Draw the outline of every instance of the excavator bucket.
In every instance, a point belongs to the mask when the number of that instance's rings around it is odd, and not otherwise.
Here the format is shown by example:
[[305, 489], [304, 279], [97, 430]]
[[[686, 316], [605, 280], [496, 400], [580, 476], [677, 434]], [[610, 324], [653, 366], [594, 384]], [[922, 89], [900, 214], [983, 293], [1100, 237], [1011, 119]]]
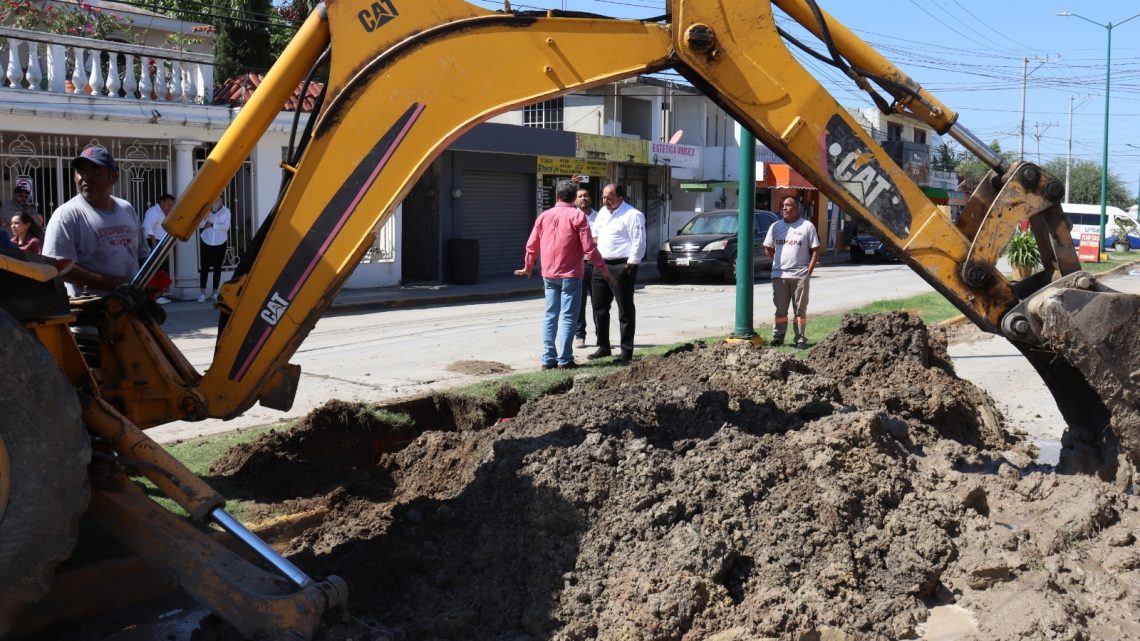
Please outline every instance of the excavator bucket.
[[1086, 272], [1076, 272], [1056, 281], [1034, 293], [1008, 314], [1003, 324], [1006, 333], [1035, 367], [1050, 388], [1069, 427], [1064, 437], [1061, 465], [1062, 471], [1099, 474], [1102, 478], [1131, 482], [1140, 459], [1140, 359], [1140, 296], [1114, 291]]

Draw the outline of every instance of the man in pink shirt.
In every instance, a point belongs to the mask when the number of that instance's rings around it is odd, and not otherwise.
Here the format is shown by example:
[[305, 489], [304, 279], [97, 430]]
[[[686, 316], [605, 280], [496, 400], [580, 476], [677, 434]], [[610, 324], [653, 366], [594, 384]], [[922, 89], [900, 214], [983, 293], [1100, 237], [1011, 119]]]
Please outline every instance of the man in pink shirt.
[[570, 369], [578, 367], [573, 358], [572, 343], [582, 291], [582, 281], [585, 255], [611, 286], [617, 287], [616, 279], [609, 272], [592, 238], [587, 218], [574, 204], [577, 188], [571, 181], [559, 181], [556, 188], [557, 203], [538, 217], [527, 243], [523, 268], [513, 272], [519, 276], [531, 277], [537, 257], [541, 256], [541, 274], [544, 280], [545, 304], [542, 362], [542, 369]]

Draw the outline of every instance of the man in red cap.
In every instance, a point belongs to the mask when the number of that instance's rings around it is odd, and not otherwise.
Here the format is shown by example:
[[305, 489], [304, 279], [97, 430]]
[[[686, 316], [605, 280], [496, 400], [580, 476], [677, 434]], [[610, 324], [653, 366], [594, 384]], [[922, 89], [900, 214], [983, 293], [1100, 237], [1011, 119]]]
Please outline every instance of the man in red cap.
[[49, 220], [43, 252], [47, 256], [72, 260], [74, 265], [64, 278], [70, 295], [103, 294], [122, 284], [129, 282], [148, 253], [139, 218], [131, 204], [110, 194], [119, 176], [117, 163], [107, 149], [93, 145], [85, 148], [70, 164], [78, 195], [57, 208]]

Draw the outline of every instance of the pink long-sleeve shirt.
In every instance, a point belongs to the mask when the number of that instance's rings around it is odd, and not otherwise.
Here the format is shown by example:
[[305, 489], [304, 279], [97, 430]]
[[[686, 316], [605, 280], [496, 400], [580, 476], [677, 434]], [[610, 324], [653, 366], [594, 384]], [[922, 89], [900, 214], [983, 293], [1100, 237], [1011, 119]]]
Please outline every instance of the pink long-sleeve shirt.
[[583, 255], [587, 256], [593, 265], [603, 268], [604, 262], [592, 237], [587, 217], [574, 204], [559, 201], [551, 208], [545, 211], [537, 218], [527, 243], [524, 266], [528, 270], [532, 269], [538, 256], [542, 256], [541, 275], [545, 278], [582, 278], [584, 271]]

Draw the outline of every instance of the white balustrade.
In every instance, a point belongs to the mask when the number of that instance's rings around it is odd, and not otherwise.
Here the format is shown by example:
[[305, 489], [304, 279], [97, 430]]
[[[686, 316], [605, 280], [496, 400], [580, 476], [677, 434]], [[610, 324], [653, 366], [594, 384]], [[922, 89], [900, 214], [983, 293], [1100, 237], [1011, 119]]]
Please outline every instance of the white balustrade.
[[71, 79], [73, 84], [72, 93], [79, 94], [84, 93], [88, 80], [86, 70], [85, 53], [83, 48], [78, 47], [73, 50], [73, 71]]
[[101, 57], [99, 51], [91, 51], [88, 57], [88, 62], [90, 69], [88, 79], [88, 84], [90, 88], [90, 93], [94, 95], [103, 95], [106, 85], [101, 62]]
[[118, 63], [118, 55], [112, 52], [109, 58], [109, 66], [106, 83], [107, 95], [113, 98], [118, 98], [121, 85]]
[[6, 75], [11, 88], [20, 88], [20, 81], [23, 75], [22, 70], [22, 65], [19, 54], [21, 41], [15, 38], [8, 38], [8, 46], [9, 58], [7, 66]]
[[125, 70], [123, 84], [124, 98], [131, 99], [135, 98], [138, 87], [134, 67], [134, 55], [130, 54], [126, 54]]
[[181, 62], [177, 60], [171, 60], [170, 88], [171, 102], [182, 102], [183, 88]]
[[28, 55], [25, 77], [27, 85], [27, 89], [37, 91], [41, 89], [41, 83], [43, 76], [40, 62], [39, 43], [30, 41], [26, 43]]
[[154, 100], [155, 82], [151, 79], [153, 78], [154, 68], [149, 57], [143, 57], [141, 61], [141, 77], [139, 86], [140, 96], [140, 100], [149, 101]]
[[48, 91], [54, 93], [64, 93], [66, 90], [66, 80], [67, 76], [66, 67], [66, 48], [61, 44], [49, 44], [47, 49], [48, 63]]
[[[97, 40], [58, 34], [49, 34], [0, 26], [0, 46], [0, 59], [4, 74], [0, 79], [0, 86], [12, 89], [66, 93], [152, 102], [181, 102], [199, 104], [211, 104], [213, 96], [213, 73], [212, 56], [130, 44]], [[71, 87], [66, 86], [70, 77]]]

